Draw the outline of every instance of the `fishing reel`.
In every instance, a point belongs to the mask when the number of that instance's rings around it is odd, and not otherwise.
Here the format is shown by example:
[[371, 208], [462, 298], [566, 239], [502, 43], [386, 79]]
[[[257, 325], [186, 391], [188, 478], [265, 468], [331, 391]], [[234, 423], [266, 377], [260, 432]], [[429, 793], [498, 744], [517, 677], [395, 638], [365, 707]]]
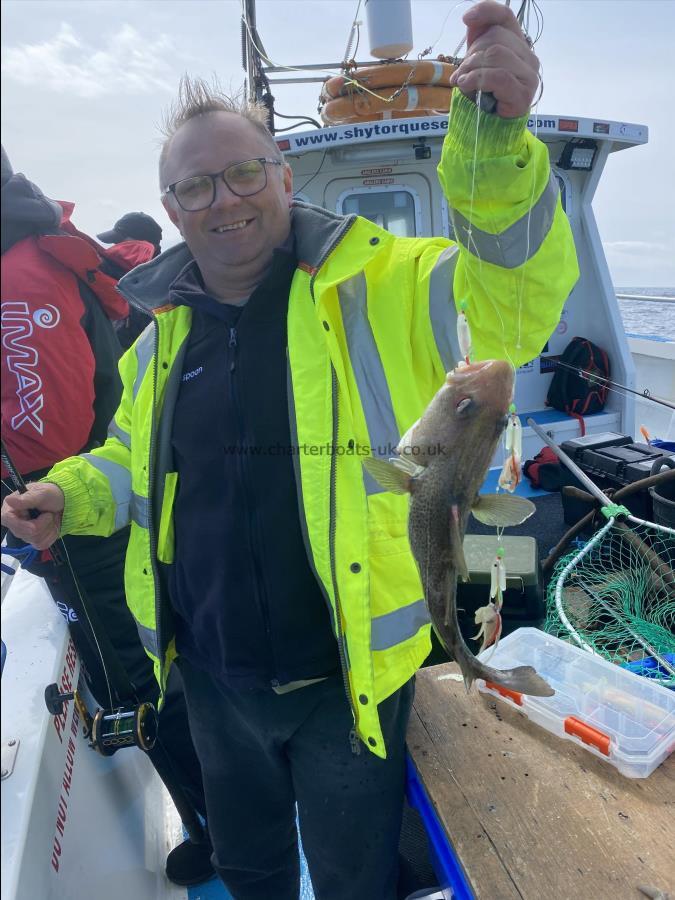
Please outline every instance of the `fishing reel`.
[[118, 749], [135, 746], [146, 752], [152, 750], [156, 742], [158, 731], [158, 714], [153, 704], [149, 702], [112, 709], [98, 709], [93, 717], [89, 713], [79, 691], [60, 693], [57, 684], [52, 683], [45, 690], [45, 701], [48, 711], [55, 716], [62, 716], [64, 711], [64, 703], [70, 700], [74, 701], [83, 724], [85, 738], [89, 740], [89, 746], [103, 756], [112, 756]]

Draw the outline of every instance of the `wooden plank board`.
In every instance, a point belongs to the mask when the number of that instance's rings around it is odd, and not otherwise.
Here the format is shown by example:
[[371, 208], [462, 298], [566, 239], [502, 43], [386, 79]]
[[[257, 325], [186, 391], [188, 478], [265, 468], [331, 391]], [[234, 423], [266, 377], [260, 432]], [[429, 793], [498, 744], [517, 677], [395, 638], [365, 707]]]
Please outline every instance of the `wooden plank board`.
[[480, 694], [475, 687], [468, 695], [462, 683], [442, 677], [459, 672], [453, 663], [421, 669], [417, 675], [415, 703], [408, 734], [409, 751], [436, 811], [478, 900], [572, 900], [636, 900], [642, 896], [637, 885], [646, 885], [675, 894], [675, 756], [671, 756], [647, 779], [629, 779], [581, 747], [554, 736], [502, 702]]

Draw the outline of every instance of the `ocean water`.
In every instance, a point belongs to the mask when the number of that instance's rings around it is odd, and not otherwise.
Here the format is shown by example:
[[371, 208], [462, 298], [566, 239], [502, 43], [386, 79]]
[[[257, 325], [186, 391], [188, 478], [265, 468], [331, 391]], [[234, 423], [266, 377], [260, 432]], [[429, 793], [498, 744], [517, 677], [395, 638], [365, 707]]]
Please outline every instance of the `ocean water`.
[[[620, 300], [618, 301], [626, 333], [658, 336], [662, 338], [668, 338], [675, 341], [675, 302], [665, 302], [661, 303], [642, 301]], [[665, 296], [675, 298], [675, 288], [616, 287], [616, 292], [650, 296]]]

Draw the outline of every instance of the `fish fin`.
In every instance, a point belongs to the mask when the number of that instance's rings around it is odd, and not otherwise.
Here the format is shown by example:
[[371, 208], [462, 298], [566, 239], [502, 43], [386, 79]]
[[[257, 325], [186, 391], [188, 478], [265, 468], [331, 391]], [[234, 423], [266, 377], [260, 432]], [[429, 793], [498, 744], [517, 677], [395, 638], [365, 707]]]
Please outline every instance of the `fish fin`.
[[460, 528], [458, 509], [456, 505], [451, 506], [450, 527], [450, 538], [452, 559], [452, 563], [460, 579], [465, 582], [469, 581], [469, 574], [463, 550], [463, 540]]
[[526, 520], [536, 511], [536, 507], [530, 500], [516, 495], [494, 494], [480, 494], [477, 498], [472, 508], [472, 512], [476, 519], [485, 525], [503, 527], [519, 525]]
[[402, 457], [390, 458], [389, 462], [394, 466], [412, 477], [416, 476], [424, 471], [424, 467], [417, 465], [413, 460], [408, 457]]
[[411, 476], [405, 472], [398, 466], [386, 461], [372, 457], [369, 457], [363, 460], [362, 464], [366, 472], [377, 481], [380, 486], [393, 493], [400, 494], [410, 493], [411, 487]]

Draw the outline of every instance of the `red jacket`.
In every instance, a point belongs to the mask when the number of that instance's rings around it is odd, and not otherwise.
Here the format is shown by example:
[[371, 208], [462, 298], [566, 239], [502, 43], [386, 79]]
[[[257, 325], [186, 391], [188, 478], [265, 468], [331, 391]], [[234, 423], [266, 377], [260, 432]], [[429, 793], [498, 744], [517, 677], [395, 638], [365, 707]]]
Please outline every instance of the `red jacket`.
[[[38, 473], [62, 459], [102, 442], [122, 391], [116, 366], [121, 351], [111, 322], [128, 316], [128, 305], [116, 290], [116, 279], [99, 269], [106, 256], [119, 263], [126, 255], [105, 250], [88, 236], [78, 231], [69, 220], [74, 204], [61, 203], [62, 219], [48, 226], [47, 203], [53, 212], [55, 205], [21, 176], [14, 176], [3, 190], [3, 247], [1, 288], [2, 310], [2, 436], [13, 460], [21, 474]], [[126, 269], [152, 258], [153, 246], [145, 242], [132, 242], [137, 245], [127, 257]], [[42, 233], [26, 234], [35, 212], [35, 225]], [[18, 180], [6, 198], [5, 189]], [[12, 229], [17, 240], [12, 244]], [[11, 221], [12, 205], [16, 215]]]

